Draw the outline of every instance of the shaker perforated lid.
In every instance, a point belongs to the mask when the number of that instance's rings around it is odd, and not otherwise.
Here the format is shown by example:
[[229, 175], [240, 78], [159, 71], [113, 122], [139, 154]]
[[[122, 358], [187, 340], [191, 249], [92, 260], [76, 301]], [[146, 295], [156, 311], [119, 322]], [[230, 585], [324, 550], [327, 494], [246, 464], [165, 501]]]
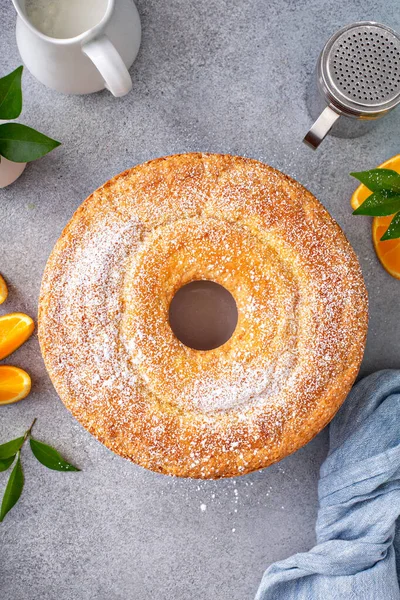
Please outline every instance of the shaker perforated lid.
[[373, 22], [359, 22], [344, 27], [332, 36], [325, 46], [321, 54], [318, 66], [318, 76], [319, 84], [330, 102], [343, 113], [352, 114], [358, 116], [372, 116], [389, 110], [400, 102], [400, 37], [396, 32], [384, 25]]

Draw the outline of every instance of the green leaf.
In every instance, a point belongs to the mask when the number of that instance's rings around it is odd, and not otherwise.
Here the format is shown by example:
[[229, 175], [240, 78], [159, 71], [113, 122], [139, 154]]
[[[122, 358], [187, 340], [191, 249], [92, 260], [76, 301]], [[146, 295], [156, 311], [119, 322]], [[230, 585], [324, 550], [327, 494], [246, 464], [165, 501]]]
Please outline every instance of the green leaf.
[[387, 216], [393, 214], [399, 210], [400, 210], [400, 193], [385, 191], [376, 192], [367, 197], [367, 199], [352, 213], [355, 215], [382, 216]]
[[0, 511], [0, 523], [6, 515], [13, 507], [17, 502], [21, 495], [24, 483], [24, 479], [21, 465], [20, 456], [18, 455], [17, 461], [10, 475], [3, 498]]
[[30, 438], [30, 445], [33, 453], [37, 460], [45, 466], [50, 469], [61, 471], [79, 471], [79, 469], [64, 460], [57, 450], [50, 446], [32, 438]]
[[0, 125], [0, 155], [11, 161], [18, 162], [29, 162], [37, 159], [43, 156], [61, 144], [56, 141], [33, 129], [18, 123], [8, 123]]
[[22, 65], [9, 74], [0, 79], [0, 119], [4, 120], [17, 118], [20, 114], [22, 110], [22, 101], [21, 78], [23, 69]]
[[350, 173], [350, 175], [357, 179], [373, 192], [378, 192], [384, 190], [400, 193], [400, 174], [393, 170], [381, 168], [378, 168], [367, 171]]
[[390, 240], [400, 238], [400, 211], [395, 214], [395, 215], [390, 224], [388, 228], [384, 234], [381, 238], [381, 241]]
[[7, 459], [13, 456], [15, 456], [22, 446], [24, 442], [24, 436], [17, 438], [8, 442], [4, 444], [0, 445], [0, 460]]
[[0, 472], [7, 470], [11, 465], [14, 461], [15, 457], [15, 455], [8, 458], [0, 460]]

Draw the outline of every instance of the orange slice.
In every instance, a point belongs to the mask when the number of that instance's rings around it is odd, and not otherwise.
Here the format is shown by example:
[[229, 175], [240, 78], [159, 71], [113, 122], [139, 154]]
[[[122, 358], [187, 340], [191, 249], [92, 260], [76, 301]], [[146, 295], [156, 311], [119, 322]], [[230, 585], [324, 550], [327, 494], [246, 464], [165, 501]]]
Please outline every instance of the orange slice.
[[34, 322], [28, 315], [21, 313], [11, 313], [0, 317], [0, 360], [12, 353], [28, 339], [34, 330]]
[[4, 279], [0, 273], [0, 304], [2, 304], [6, 300], [8, 295], [8, 291], [6, 283]]
[[[387, 229], [394, 215], [382, 217], [374, 217], [372, 224], [372, 235], [374, 247], [377, 255], [382, 265], [389, 274], [400, 280], [400, 239], [389, 240], [381, 241], [381, 238]], [[362, 183], [354, 192], [351, 199], [351, 205], [354, 210], [359, 207], [372, 192]], [[376, 168], [388, 168], [400, 173], [400, 153], [381, 164]]]
[[[372, 192], [363, 184], [360, 184], [355, 191], [352, 196], [350, 202], [353, 210], [356, 210], [366, 199]], [[395, 171], [400, 173], [400, 154], [394, 156], [378, 166], [377, 168], [384, 168], [391, 169]]]
[[2, 365], [0, 368], [0, 405], [12, 404], [24, 398], [29, 394], [31, 387], [31, 379], [28, 373], [17, 367], [6, 365]]
[[381, 238], [387, 229], [394, 215], [384, 217], [374, 217], [372, 225], [372, 233], [373, 241], [376, 253], [382, 265], [389, 274], [398, 279], [400, 279], [400, 238], [389, 240], [381, 241]]

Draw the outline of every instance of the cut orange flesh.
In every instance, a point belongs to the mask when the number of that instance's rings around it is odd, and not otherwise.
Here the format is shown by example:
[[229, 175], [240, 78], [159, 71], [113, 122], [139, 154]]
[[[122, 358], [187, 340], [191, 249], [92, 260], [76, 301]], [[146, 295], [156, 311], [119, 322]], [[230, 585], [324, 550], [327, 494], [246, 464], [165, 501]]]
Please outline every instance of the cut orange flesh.
[[382, 241], [380, 239], [386, 231], [394, 215], [383, 217], [376, 217], [373, 219], [372, 232], [373, 241], [376, 253], [381, 263], [388, 273], [394, 277], [400, 280], [400, 238]]
[[2, 365], [0, 368], [0, 405], [4, 405], [14, 403], [24, 398], [29, 394], [31, 387], [31, 379], [28, 373], [17, 367], [6, 365]]
[[6, 283], [4, 279], [0, 273], [0, 304], [2, 304], [6, 300], [8, 295], [8, 291]]
[[29, 316], [22, 313], [12, 313], [0, 317], [0, 360], [12, 353], [28, 339], [34, 330], [34, 322]]
[[[377, 255], [382, 265], [389, 274], [400, 280], [400, 239], [380, 241], [386, 231], [394, 215], [382, 217], [374, 217], [372, 225], [372, 235], [374, 247]], [[362, 183], [354, 192], [351, 199], [351, 205], [354, 210], [360, 206], [372, 192]], [[400, 153], [381, 164], [378, 168], [388, 168], [400, 173]]]

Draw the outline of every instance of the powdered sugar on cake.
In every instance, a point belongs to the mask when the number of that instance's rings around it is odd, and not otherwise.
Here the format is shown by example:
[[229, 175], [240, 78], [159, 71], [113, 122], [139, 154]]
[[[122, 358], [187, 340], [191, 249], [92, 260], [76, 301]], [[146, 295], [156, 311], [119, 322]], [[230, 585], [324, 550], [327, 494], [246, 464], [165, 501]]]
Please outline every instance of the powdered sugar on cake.
[[[356, 374], [362, 354], [366, 324], [366, 296], [357, 261], [342, 233], [312, 196], [294, 182], [257, 162], [203, 155], [185, 155], [150, 164], [116, 178], [89, 198], [68, 226], [49, 260], [41, 290], [40, 339], [46, 364], [61, 398], [87, 428], [115, 451], [150, 468], [176, 474], [209, 477], [242, 473], [268, 464], [305, 442], [334, 414]], [[211, 279], [225, 286], [235, 297], [239, 314], [238, 326], [231, 339], [222, 347], [206, 352], [192, 351], [175, 338], [168, 324], [168, 305], [177, 289], [193, 279]]]

